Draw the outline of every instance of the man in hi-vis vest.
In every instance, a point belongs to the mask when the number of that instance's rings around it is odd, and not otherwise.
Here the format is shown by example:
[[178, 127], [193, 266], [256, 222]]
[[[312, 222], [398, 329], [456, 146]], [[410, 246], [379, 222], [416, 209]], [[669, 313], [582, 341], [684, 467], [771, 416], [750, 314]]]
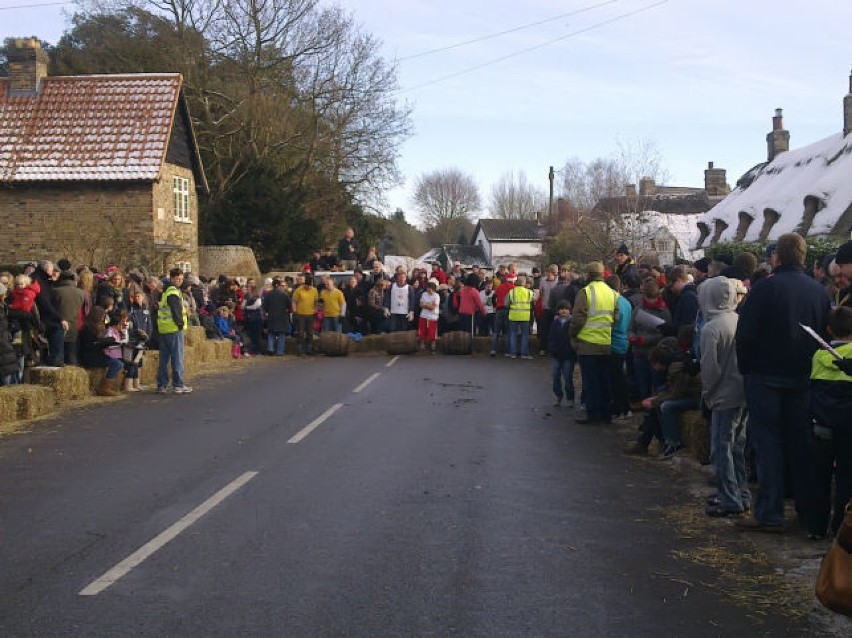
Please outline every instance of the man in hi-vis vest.
[[157, 379], [157, 393], [167, 393], [169, 380], [168, 368], [171, 363], [173, 391], [177, 394], [184, 394], [192, 392], [192, 388], [184, 383], [184, 336], [188, 323], [187, 314], [180, 289], [185, 275], [179, 268], [170, 270], [168, 282], [164, 282], [164, 291], [160, 299], [157, 314], [157, 324], [159, 335], [159, 345], [160, 355]]
[[618, 294], [604, 282], [604, 267], [602, 261], [592, 261], [586, 265], [587, 284], [576, 296], [570, 330], [571, 342], [578, 355], [582, 379], [582, 388], [586, 411], [586, 418], [576, 418], [575, 423], [589, 423], [612, 422], [612, 411], [609, 366], [609, 357], [611, 353], [611, 337], [612, 327], [618, 318], [617, 300]]

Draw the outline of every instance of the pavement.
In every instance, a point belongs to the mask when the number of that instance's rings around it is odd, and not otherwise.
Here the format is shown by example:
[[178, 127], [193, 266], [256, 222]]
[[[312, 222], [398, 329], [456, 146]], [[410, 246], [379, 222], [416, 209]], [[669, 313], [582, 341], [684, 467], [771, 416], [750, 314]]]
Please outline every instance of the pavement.
[[571, 410], [551, 407], [549, 362], [427, 355], [397, 358], [378, 356], [261, 359], [230, 374], [196, 380], [192, 395], [142, 395], [76, 410], [35, 424], [32, 431], [0, 439], [0, 636], [796, 636], [851, 635], [801, 589], [811, 574], [797, 572], [825, 548], [804, 545], [792, 535], [757, 539], [736, 534], [728, 521], [707, 520], [699, 503], [706, 477], [686, 459], [667, 463], [624, 457], [620, 448], [633, 429], [574, 425]]

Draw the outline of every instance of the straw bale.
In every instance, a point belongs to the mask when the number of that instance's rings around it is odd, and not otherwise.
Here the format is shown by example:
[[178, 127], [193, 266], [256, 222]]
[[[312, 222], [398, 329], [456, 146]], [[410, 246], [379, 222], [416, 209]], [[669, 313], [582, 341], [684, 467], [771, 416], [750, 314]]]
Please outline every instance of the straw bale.
[[232, 351], [232, 341], [225, 339], [220, 340], [211, 340], [208, 342], [212, 344], [215, 358], [218, 361], [226, 361], [232, 359], [231, 349]]
[[199, 363], [209, 363], [216, 360], [216, 348], [214, 344], [211, 340], [206, 340], [198, 343], [195, 347], [198, 360]]
[[194, 346], [207, 340], [205, 328], [201, 326], [189, 326], [185, 331], [185, 346]]
[[184, 351], [184, 366], [186, 371], [191, 372], [199, 364], [197, 346], [185, 346]]
[[56, 404], [55, 394], [52, 388], [39, 385], [20, 384], [0, 388], [0, 422], [9, 423], [19, 420], [31, 419], [48, 413], [53, 410]]
[[143, 364], [140, 370], [140, 383], [143, 385], [155, 385], [159, 362], [159, 350], [149, 350], [144, 353]]
[[89, 388], [90, 393], [94, 393], [106, 376], [107, 369], [103, 366], [98, 368], [84, 368], [88, 376]]
[[55, 393], [57, 401], [61, 402], [81, 399], [91, 394], [89, 376], [83, 368], [72, 366], [66, 366], [57, 368], [40, 366], [30, 369], [30, 383], [45, 386], [52, 388]]
[[682, 438], [686, 446], [690, 451], [693, 457], [700, 462], [705, 462], [709, 459], [710, 453], [710, 431], [708, 423], [699, 410], [684, 412], [680, 418]]

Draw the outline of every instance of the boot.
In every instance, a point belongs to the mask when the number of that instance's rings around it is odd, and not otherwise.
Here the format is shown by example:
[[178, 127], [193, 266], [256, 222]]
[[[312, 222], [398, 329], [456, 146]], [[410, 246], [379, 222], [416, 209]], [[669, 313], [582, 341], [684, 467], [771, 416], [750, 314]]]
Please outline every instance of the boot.
[[96, 394], [99, 396], [106, 396], [111, 397], [118, 396], [118, 393], [115, 388], [116, 379], [110, 379], [104, 378], [101, 383], [97, 389]]
[[124, 381], [123, 388], [124, 392], [137, 392], [138, 390], [134, 384], [134, 379], [125, 378]]
[[144, 391], [148, 389], [148, 387], [141, 384], [140, 378], [136, 377], [138, 378], [133, 379], [133, 386], [136, 392], [137, 391]]

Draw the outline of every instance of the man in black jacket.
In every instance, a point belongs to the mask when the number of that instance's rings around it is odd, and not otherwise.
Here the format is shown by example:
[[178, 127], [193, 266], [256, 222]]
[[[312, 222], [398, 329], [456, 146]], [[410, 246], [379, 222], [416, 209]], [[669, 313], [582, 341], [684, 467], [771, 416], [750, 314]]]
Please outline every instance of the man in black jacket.
[[46, 364], [50, 366], [62, 366], [64, 357], [64, 344], [65, 334], [69, 326], [67, 322], [62, 319], [54, 293], [54, 264], [48, 260], [41, 260], [31, 275], [32, 281], [37, 281], [41, 289], [36, 299], [36, 303], [41, 321], [44, 326], [48, 344], [48, 355]]
[[808, 515], [812, 496], [810, 459], [813, 437], [808, 416], [811, 361], [818, 344], [802, 328], [800, 324], [808, 326], [825, 336], [830, 303], [826, 290], [805, 273], [803, 266], [807, 249], [804, 239], [794, 232], [779, 237], [774, 255], [772, 276], [761, 279], [754, 285], [742, 308], [736, 334], [736, 351], [739, 370], [744, 376], [751, 440], [756, 452], [759, 490], [754, 507], [754, 518], [737, 521], [737, 528], [746, 531], [782, 532], [784, 523], [785, 451], [790, 464], [797, 512], [804, 516]]

